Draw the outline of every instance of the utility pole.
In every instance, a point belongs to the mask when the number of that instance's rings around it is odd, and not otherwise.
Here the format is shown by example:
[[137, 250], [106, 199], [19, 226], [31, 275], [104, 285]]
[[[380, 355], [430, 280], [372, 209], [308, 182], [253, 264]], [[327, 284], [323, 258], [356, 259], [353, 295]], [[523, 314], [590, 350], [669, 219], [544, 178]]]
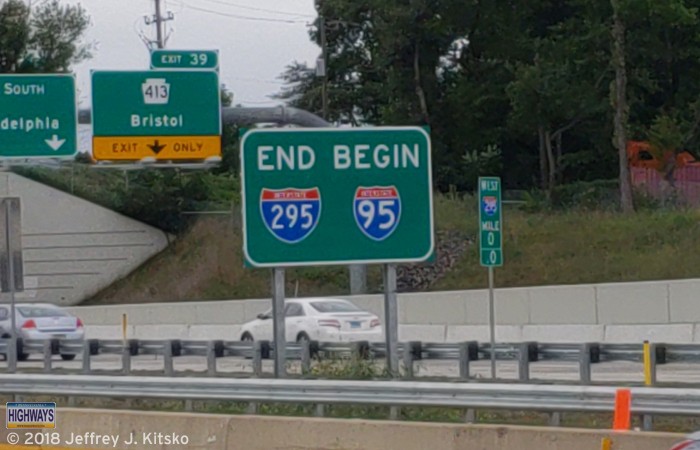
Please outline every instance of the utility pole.
[[322, 116], [324, 120], [328, 120], [328, 62], [325, 19], [322, 15], [319, 18], [320, 35], [322, 51], [323, 69], [322, 98]]
[[165, 22], [175, 19], [172, 12], [167, 12], [167, 17], [163, 17], [161, 13], [161, 0], [154, 0], [155, 4], [155, 13], [153, 17], [145, 17], [145, 23], [148, 25], [155, 24], [156, 28], [156, 41], [150, 41], [151, 45], [155, 43], [158, 49], [163, 49], [165, 46], [165, 42], [166, 38], [164, 37], [163, 26]]

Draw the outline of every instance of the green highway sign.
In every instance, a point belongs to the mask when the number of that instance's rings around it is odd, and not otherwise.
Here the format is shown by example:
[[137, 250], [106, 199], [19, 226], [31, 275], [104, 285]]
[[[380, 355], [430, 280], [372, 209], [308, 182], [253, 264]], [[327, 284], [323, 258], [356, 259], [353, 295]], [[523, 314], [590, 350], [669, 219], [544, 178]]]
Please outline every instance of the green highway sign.
[[481, 266], [494, 267], [503, 265], [502, 234], [502, 222], [501, 185], [500, 177], [480, 177], [478, 181], [479, 202], [480, 256]]
[[1, 74], [0, 79], [0, 158], [42, 158], [73, 157], [77, 152], [77, 110], [75, 90], [75, 77], [71, 74], [39, 74], [33, 75]]
[[255, 267], [276, 267], [313, 265], [382, 264], [425, 261], [431, 257], [434, 249], [434, 231], [431, 164], [431, 142], [428, 133], [421, 127], [370, 127], [364, 128], [290, 129], [252, 129], [244, 132], [241, 141], [241, 169], [244, 253], [249, 264]]
[[221, 154], [221, 120], [218, 75], [215, 71], [194, 70], [166, 71], [92, 71], [92, 105], [93, 155], [96, 160], [138, 160], [148, 157], [167, 160], [178, 159], [204, 159]]
[[158, 49], [153, 49], [151, 52], [151, 58], [150, 65], [151, 69], [218, 69], [219, 65], [219, 56], [217, 50], [180, 50]]

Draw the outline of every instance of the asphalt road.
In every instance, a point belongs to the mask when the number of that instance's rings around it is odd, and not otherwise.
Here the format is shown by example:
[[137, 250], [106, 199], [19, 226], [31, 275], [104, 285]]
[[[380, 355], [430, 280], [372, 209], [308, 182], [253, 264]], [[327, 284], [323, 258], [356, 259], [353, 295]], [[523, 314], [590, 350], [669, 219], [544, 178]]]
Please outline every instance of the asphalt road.
[[[643, 382], [643, 364], [630, 362], [606, 362], [592, 365], [592, 382]], [[530, 380], [578, 382], [579, 378], [579, 368], [576, 362], [557, 362], [548, 361], [530, 363]], [[662, 383], [700, 383], [700, 364], [673, 363], [657, 366], [657, 380]], [[414, 366], [415, 377], [439, 377], [456, 378], [459, 374], [457, 361], [433, 361], [416, 362]], [[221, 374], [230, 374], [253, 375], [251, 360], [235, 357], [217, 358], [217, 371]], [[174, 370], [183, 375], [206, 374], [206, 358], [197, 356], [182, 356], [174, 358]], [[163, 371], [163, 357], [154, 355], [139, 355], [131, 358], [131, 372], [149, 372], [158, 373]], [[93, 355], [91, 365], [93, 373], [121, 371], [121, 355]], [[517, 362], [504, 361], [497, 364], [497, 375], [499, 379], [515, 381], [518, 377]], [[72, 361], [62, 361], [57, 355], [52, 361], [52, 367], [59, 371], [80, 371], [82, 367], [79, 357]], [[17, 363], [20, 371], [40, 372], [43, 368], [43, 355], [32, 355], [28, 361]], [[471, 377], [490, 379], [490, 361], [477, 361], [470, 364]], [[267, 374], [273, 374], [273, 360], [263, 360], [263, 371]], [[300, 373], [300, 362], [289, 362], [287, 370], [291, 373]], [[7, 363], [3, 360], [0, 364], [0, 371], [7, 371]], [[378, 366], [383, 366], [379, 361]]]

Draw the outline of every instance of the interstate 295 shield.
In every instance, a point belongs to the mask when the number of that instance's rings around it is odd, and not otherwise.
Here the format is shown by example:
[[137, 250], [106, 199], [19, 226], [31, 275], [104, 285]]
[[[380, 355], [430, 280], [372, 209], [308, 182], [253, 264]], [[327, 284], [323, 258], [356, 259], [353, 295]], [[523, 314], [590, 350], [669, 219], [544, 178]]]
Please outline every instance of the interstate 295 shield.
[[303, 189], [289, 188], [276, 190], [263, 188], [261, 192], [260, 203], [260, 208], [263, 220], [268, 230], [278, 239], [284, 242], [292, 244], [300, 242], [311, 234], [319, 222], [321, 210], [321, 196], [318, 188]]
[[376, 241], [382, 241], [389, 237], [396, 229], [399, 223], [401, 214], [401, 200], [396, 186], [375, 186], [373, 187], [359, 187], [356, 191], [354, 199], [354, 216], [357, 224], [361, 231], [368, 237]]

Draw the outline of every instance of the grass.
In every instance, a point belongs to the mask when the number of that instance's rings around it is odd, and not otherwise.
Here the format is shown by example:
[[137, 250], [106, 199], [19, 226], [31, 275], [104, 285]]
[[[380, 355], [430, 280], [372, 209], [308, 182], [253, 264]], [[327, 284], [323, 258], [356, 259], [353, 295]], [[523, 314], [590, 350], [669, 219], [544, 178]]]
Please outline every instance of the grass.
[[[496, 287], [506, 287], [677, 279], [700, 277], [700, 245], [696, 237], [700, 231], [700, 211], [686, 210], [644, 210], [628, 216], [612, 211], [573, 210], [557, 212], [526, 212], [513, 205], [507, 205], [504, 211], [504, 266], [496, 270]], [[123, 280], [89, 300], [86, 304], [100, 304], [122, 302], [174, 301], [199, 299], [269, 298], [269, 271], [243, 267], [240, 220], [234, 217], [203, 217], [172, 247]], [[302, 296], [348, 294], [348, 271], [343, 267], [308, 267], [287, 270], [287, 293]], [[471, 198], [435, 195], [435, 220], [438, 229], [457, 231], [472, 242], [476, 242], [478, 227], [475, 200]], [[469, 246], [454, 268], [431, 286], [431, 290], [460, 290], [486, 287], [486, 271], [478, 264], [478, 244]], [[369, 271], [369, 288], [371, 292], [381, 292], [381, 274], [376, 266]]]
[[[700, 211], [666, 208], [650, 205], [634, 214], [623, 215], [597, 196], [585, 196], [586, 189], [572, 185], [566, 188], [588, 199], [577, 207], [552, 211], [534, 197], [523, 207], [507, 203], [504, 209], [504, 266], [496, 270], [496, 287], [508, 287], [700, 278], [700, 244], [696, 238], [700, 230]], [[153, 258], [133, 273], [88, 300], [85, 304], [99, 304], [251, 298], [269, 298], [270, 270], [245, 268], [243, 263], [240, 212], [234, 207], [230, 215], [198, 215], [188, 230], [167, 250]], [[484, 288], [487, 284], [486, 270], [479, 265], [477, 203], [473, 197], [450, 194], [435, 194], [434, 201], [435, 222], [438, 231], [456, 232], [470, 243], [451, 270], [431, 285], [430, 290], [455, 290]], [[24, 174], [106, 205], [114, 201], [112, 191], [126, 182], [123, 174], [107, 170], [98, 171], [78, 166], [70, 170], [25, 169]], [[349, 293], [348, 271], [344, 266], [295, 268], [286, 271], [287, 291], [289, 296], [336, 295]], [[229, 200], [236, 197], [236, 181], [208, 173], [208, 185], [216, 201], [203, 207], [217, 209], [232, 209]], [[381, 292], [381, 274], [378, 266], [369, 267], [368, 286], [371, 293]]]

